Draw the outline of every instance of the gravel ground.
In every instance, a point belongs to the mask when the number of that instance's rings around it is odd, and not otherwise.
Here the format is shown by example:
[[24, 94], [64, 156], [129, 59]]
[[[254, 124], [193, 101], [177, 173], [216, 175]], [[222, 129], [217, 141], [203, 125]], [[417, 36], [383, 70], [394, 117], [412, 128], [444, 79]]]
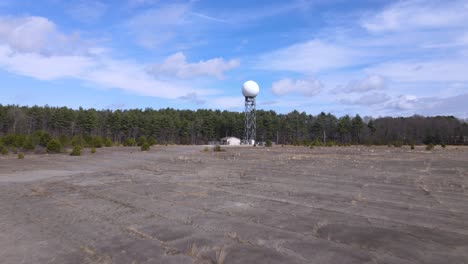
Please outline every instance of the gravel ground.
[[313, 148], [276, 146], [272, 148], [226, 147], [224, 152], [203, 151], [203, 146], [155, 146], [147, 153], [135, 148], [104, 148], [91, 155], [87, 150], [80, 158], [64, 154], [50, 155], [27, 155], [23, 161], [13, 156], [0, 157], [0, 263], [281, 263], [468, 263], [468, 148], [452, 147], [427, 151], [423, 148], [351, 147]]

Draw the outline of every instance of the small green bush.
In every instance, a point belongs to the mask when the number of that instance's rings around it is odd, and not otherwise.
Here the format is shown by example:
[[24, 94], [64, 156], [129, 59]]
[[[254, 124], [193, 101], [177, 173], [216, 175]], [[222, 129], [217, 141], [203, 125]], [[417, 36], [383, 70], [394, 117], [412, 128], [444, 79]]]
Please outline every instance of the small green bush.
[[1, 154], [3, 155], [7, 155], [8, 154], [8, 150], [7, 147], [6, 147], [2, 145], [1, 147], [0, 145]]
[[403, 142], [399, 141], [394, 141], [393, 144], [393, 146], [398, 148], [403, 146]]
[[87, 147], [93, 147], [94, 141], [93, 143], [94, 139], [93, 137], [89, 135], [86, 135], [83, 137], [84, 141], [84, 146]]
[[105, 138], [104, 143], [105, 147], [112, 147], [113, 142], [112, 141], [110, 138]]
[[154, 137], [149, 137], [148, 140], [148, 144], [151, 146], [156, 145], [156, 141]]
[[316, 139], [310, 144], [313, 146], [317, 146], [317, 147], [325, 145], [323, 143], [323, 142], [317, 139]]
[[18, 153], [18, 159], [24, 159], [25, 155], [22, 153]]
[[149, 151], [150, 149], [150, 145], [146, 142], [142, 144], [141, 147], [141, 151]]
[[98, 136], [97, 136], [92, 139], [92, 143], [91, 146], [95, 148], [99, 148], [103, 147], [104, 143], [102, 137]]
[[442, 148], [446, 148], [446, 146], [443, 142], [441, 145]]
[[433, 144], [429, 144], [426, 146], [426, 150], [429, 151], [434, 149], [434, 145]]
[[327, 147], [331, 147], [336, 146], [336, 143], [334, 141], [330, 140], [331, 141], [327, 141], [326, 144]]
[[47, 147], [48, 143], [54, 139], [46, 132], [42, 132], [40, 135], [39, 140], [39, 145], [44, 146], [42, 147]]
[[61, 152], [62, 148], [62, 146], [60, 142], [56, 139], [53, 139], [49, 141], [46, 148], [48, 153], [57, 153]]
[[23, 144], [23, 148], [27, 150], [31, 150], [35, 149], [35, 146], [31, 137], [28, 137]]
[[266, 147], [272, 147], [272, 141], [271, 140], [267, 140], [265, 144]]
[[147, 140], [145, 136], [140, 136], [137, 140], [137, 144], [138, 146], [142, 146], [143, 144], [147, 143]]
[[415, 149], [415, 145], [413, 144], [410, 145], [411, 150], [414, 150]]
[[91, 152], [92, 154], [96, 153], [96, 148], [94, 147], [91, 148]]
[[80, 135], [76, 135], [72, 137], [71, 144], [73, 147], [77, 146], [82, 147], [84, 145], [84, 141], [83, 137], [79, 136]]
[[83, 149], [79, 146], [74, 146], [70, 154], [72, 156], [80, 156], [81, 154], [81, 149]]
[[59, 140], [62, 146], [67, 146], [71, 143], [70, 142], [69, 138], [65, 135], [61, 135], [59, 138]]
[[131, 138], [127, 138], [123, 143], [123, 145], [127, 147], [131, 146], [135, 146], [136, 144], [136, 143], [135, 139]]

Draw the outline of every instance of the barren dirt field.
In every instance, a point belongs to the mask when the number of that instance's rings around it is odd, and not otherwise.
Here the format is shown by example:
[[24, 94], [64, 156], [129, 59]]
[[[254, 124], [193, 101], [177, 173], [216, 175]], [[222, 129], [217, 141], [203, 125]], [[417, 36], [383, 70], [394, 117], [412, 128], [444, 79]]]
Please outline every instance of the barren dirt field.
[[468, 148], [452, 147], [426, 152], [422, 146], [415, 149], [378, 147], [314, 148], [277, 146], [273, 148], [226, 147], [224, 152], [204, 152], [201, 146], [155, 147], [145, 153], [136, 148], [104, 148], [91, 155], [87, 150], [82, 157], [72, 157], [65, 154], [51, 155], [27, 155], [23, 161], [14, 156], [0, 157], [0, 263], [260, 263], [468, 263]]

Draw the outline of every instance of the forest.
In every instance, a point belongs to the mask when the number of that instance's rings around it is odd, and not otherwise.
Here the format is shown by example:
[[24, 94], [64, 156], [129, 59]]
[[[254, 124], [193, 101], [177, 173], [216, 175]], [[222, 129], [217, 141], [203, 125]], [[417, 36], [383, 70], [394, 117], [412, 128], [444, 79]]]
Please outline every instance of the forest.
[[[226, 136], [243, 137], [244, 125], [244, 114], [239, 112], [200, 109], [195, 111], [189, 110], [163, 109], [157, 110], [149, 108], [143, 109], [119, 110], [73, 109], [65, 107], [0, 105], [0, 144], [20, 148], [26, 146], [32, 148], [37, 145], [43, 145], [54, 138], [60, 141], [63, 145], [81, 144], [85, 145], [102, 144], [110, 145], [133, 144], [142, 138], [147, 138], [159, 144], [205, 144]], [[401, 117], [386, 117], [374, 118], [357, 116], [347, 116], [337, 117], [329, 113], [314, 115], [296, 111], [285, 114], [280, 114], [273, 111], [257, 110], [257, 141], [269, 141], [279, 144], [307, 145], [313, 142], [348, 145], [353, 144], [378, 145], [399, 144], [438, 144], [457, 145], [468, 144], [468, 127], [467, 120], [461, 120], [451, 116], [425, 117], [421, 116]]]

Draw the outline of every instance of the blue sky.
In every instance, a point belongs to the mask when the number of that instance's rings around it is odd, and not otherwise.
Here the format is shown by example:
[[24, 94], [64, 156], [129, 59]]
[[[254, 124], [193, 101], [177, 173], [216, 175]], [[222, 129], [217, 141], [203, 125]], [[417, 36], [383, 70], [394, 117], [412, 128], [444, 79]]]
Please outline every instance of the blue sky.
[[323, 111], [339, 115], [356, 114], [376, 116], [439, 115], [452, 115], [468, 118], [468, 1], [435, 1], [431, 0], [391, 1], [374, 0], [356, 1], [335, 0], [249, 1], [187, 1], [131, 0], [114, 1], [76, 0], [67, 1], [57, 0], [27, 1], [0, 0], [0, 104], [41, 105], [121, 109], [128, 108], [166, 108], [193, 109], [206, 108], [242, 111], [243, 101], [240, 88], [243, 82], [250, 79], [257, 81], [261, 89], [257, 102], [259, 108], [285, 113], [295, 109], [313, 114]]

